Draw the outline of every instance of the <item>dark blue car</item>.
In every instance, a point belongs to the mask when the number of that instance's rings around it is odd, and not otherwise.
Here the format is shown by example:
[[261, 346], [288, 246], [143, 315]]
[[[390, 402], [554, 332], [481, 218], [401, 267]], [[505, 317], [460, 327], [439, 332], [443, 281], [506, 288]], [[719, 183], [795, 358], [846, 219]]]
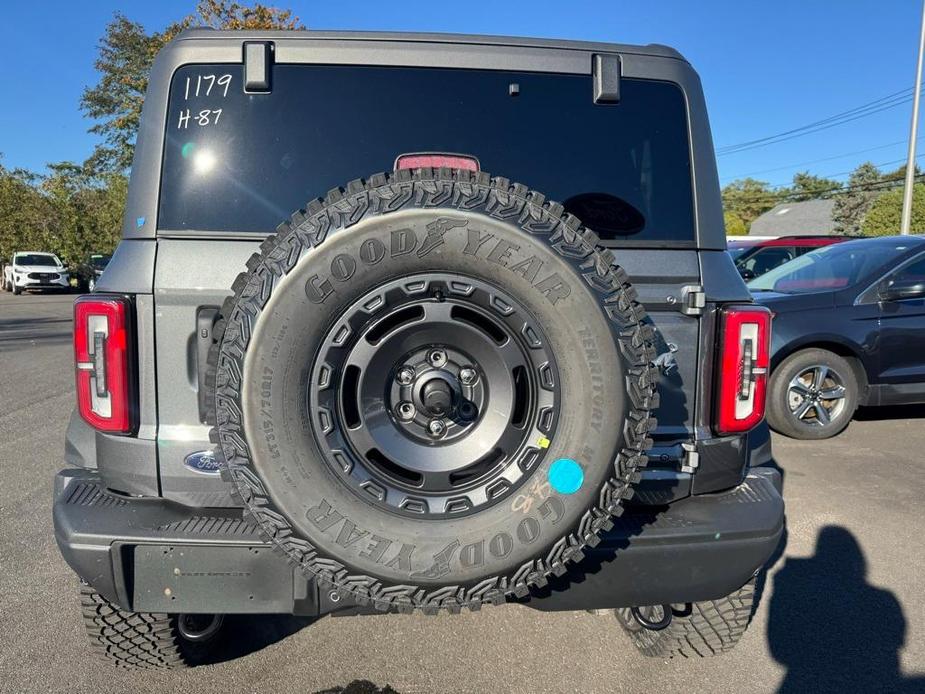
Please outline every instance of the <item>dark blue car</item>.
[[773, 311], [771, 375], [767, 403], [767, 418], [772, 429], [800, 440], [832, 437], [846, 427], [859, 405], [868, 406], [925, 403], [925, 238], [917, 236], [857, 239], [812, 251], [765, 274], [747, 284], [758, 302]]

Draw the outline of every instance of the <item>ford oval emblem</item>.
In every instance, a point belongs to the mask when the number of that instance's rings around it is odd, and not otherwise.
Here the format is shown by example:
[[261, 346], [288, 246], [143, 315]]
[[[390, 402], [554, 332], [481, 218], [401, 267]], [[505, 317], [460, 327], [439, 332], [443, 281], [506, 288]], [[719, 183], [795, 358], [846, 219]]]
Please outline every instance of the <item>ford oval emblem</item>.
[[189, 454], [184, 461], [184, 465], [191, 470], [200, 474], [213, 475], [220, 475], [220, 466], [214, 455], [213, 451], [202, 451]]

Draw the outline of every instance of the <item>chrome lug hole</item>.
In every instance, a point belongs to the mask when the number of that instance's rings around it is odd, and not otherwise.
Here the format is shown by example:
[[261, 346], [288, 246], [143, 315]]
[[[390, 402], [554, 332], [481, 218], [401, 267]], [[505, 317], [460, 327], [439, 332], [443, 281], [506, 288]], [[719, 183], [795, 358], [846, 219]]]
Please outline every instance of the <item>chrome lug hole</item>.
[[413, 381], [415, 377], [415, 369], [409, 366], [405, 366], [400, 369], [397, 374], [396, 377], [397, 382], [402, 385], [410, 385]]
[[428, 360], [431, 365], [436, 368], [440, 368], [447, 364], [447, 355], [445, 351], [441, 349], [432, 349], [428, 355]]
[[396, 409], [396, 414], [400, 420], [406, 422], [410, 421], [415, 417], [416, 409], [412, 402], [400, 402]]
[[446, 425], [442, 420], [434, 419], [428, 423], [427, 428], [428, 432], [432, 437], [437, 438], [443, 435], [446, 430]]
[[462, 384], [467, 386], [475, 384], [478, 379], [478, 373], [473, 367], [463, 367], [459, 373], [459, 379]]

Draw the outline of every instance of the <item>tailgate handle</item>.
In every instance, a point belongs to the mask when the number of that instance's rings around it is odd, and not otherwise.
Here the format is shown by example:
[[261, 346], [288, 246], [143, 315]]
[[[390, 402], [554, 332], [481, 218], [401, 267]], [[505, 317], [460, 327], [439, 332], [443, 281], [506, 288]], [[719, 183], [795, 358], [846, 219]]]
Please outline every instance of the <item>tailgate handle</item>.
[[219, 311], [217, 307], [203, 307], [197, 310], [196, 321], [196, 343], [198, 398], [199, 419], [201, 423], [207, 423], [206, 412], [207, 399], [208, 395], [206, 384], [206, 376], [209, 352], [212, 346], [214, 325]]

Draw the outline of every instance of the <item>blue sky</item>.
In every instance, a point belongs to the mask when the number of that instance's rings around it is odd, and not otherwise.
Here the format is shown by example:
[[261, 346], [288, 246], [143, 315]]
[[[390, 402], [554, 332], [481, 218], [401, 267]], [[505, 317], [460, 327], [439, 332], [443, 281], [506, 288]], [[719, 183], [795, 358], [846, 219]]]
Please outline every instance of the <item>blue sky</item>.
[[[713, 0], [491, 1], [444, 2], [360, 0], [339, 3], [272, 0], [267, 4], [291, 7], [310, 28], [327, 29], [435, 31], [556, 37], [634, 43], [665, 43], [680, 49], [702, 75], [717, 148], [752, 140], [826, 118], [912, 86], [921, 7], [918, 0], [779, 0], [767, 2]], [[196, 0], [170, 0], [123, 2], [49, 0], [45, 2], [17, 2], [5, 8], [0, 33], [0, 95], [0, 148], [5, 166], [42, 170], [47, 161], [84, 160], [96, 143], [77, 105], [83, 87], [96, 81], [93, 66], [97, 44], [107, 22], [117, 10], [155, 30], [193, 10]], [[783, 143], [718, 157], [722, 182], [750, 173], [773, 184], [788, 183], [795, 171], [806, 169], [843, 180], [852, 168], [866, 159], [894, 169], [904, 157], [912, 104], [904, 103], [879, 113]]]

